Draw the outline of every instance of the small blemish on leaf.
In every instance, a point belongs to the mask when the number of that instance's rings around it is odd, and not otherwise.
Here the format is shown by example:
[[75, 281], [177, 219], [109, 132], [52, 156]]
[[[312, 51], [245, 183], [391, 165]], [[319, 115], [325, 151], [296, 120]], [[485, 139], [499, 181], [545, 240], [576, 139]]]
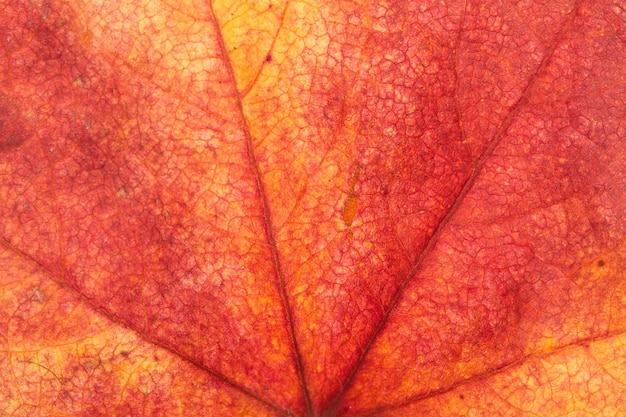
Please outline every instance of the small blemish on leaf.
[[22, 145], [29, 139], [31, 135], [27, 130], [22, 121], [22, 115], [19, 106], [8, 98], [0, 95], [0, 152], [5, 152], [12, 151], [18, 148]]
[[349, 195], [345, 203], [342, 214], [342, 219], [344, 223], [348, 227], [352, 225], [355, 216], [357, 211], [358, 203], [358, 198], [353, 195]]
[[129, 356], [129, 352], [127, 351], [122, 351], [121, 353], [120, 351], [120, 356], [125, 357], [123, 358], [127, 358]]
[[270, 62], [272, 62], [273, 58], [271, 54], [267, 54], [265, 61], [269, 63]]
[[29, 293], [30, 299], [38, 303], [42, 303], [48, 300], [48, 297], [46, 293], [40, 287], [36, 286], [35, 286], [31, 288], [30, 287]]
[[600, 267], [601, 267], [605, 266], [605, 262], [603, 260], [599, 260], [597, 263], [597, 266]]
[[0, 147], [0, 151], [3, 151], [17, 148], [24, 143], [26, 139], [22, 135], [18, 133], [7, 135], [1, 138]]
[[461, 395], [460, 393], [459, 398], [463, 400], [464, 398], [465, 400], [465, 397], [462, 393]]
[[83, 369], [87, 370], [85, 371], [90, 371], [95, 369], [102, 365], [102, 361], [100, 357], [97, 357], [93, 356], [95, 357], [90, 357], [85, 359], [82, 364]]

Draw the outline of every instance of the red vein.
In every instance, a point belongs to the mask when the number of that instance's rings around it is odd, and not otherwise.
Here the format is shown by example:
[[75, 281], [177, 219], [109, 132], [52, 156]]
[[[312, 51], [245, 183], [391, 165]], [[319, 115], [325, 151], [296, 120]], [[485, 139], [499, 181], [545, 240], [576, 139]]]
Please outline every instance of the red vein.
[[429, 239], [425, 248], [417, 257], [411, 269], [399, 286], [387, 309], [382, 316], [367, 341], [360, 355], [337, 395], [330, 400], [323, 415], [327, 417], [334, 417], [338, 411], [338, 406], [354, 382], [356, 376], [364, 364], [366, 358], [372, 349], [374, 344], [382, 333], [390, 318], [398, 306], [408, 286], [420, 270], [426, 257], [431, 253], [444, 229], [458, 210], [465, 197], [474, 185], [485, 163], [492, 155], [522, 107], [526, 104], [531, 91], [553, 55], [562, 37], [580, 6], [583, 0], [578, 0], [572, 12], [563, 24], [546, 53], [542, 61], [530, 78], [518, 101], [512, 106], [511, 110], [494, 135], [492, 140], [477, 160], [471, 173], [451, 206]]
[[[241, 117], [241, 121], [245, 135], [247, 152], [254, 175], [262, 205], [266, 237], [273, 263], [281, 302], [287, 322], [288, 333], [292, 347], [297, 374], [304, 398], [306, 416], [314, 417], [314, 410], [304, 371], [304, 363], [296, 335], [294, 319], [286, 288], [285, 279], [276, 242], [269, 203], [258, 162], [255, 155], [253, 141], [249, 126], [246, 119], [241, 98], [241, 94], [237, 92], [237, 104]], [[220, 51], [224, 58], [231, 84], [236, 87], [236, 77], [224, 43], [224, 39], [211, 5], [210, 4], [212, 16], [218, 40]]]

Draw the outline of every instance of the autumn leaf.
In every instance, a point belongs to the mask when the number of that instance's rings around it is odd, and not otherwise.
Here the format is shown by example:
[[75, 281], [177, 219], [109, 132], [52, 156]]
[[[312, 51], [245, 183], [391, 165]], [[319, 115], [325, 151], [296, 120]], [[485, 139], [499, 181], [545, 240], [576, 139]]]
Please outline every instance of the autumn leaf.
[[0, 16], [0, 416], [573, 416], [616, 416], [626, 414], [626, 10], [620, 0], [522, 1], [330, 1], [102, 2], [2, 0]]

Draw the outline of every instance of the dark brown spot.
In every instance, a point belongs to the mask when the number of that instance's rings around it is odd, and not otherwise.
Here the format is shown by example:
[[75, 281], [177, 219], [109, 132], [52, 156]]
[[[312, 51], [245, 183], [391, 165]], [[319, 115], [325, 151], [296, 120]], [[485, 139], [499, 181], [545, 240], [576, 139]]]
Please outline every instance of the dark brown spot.
[[11, 98], [4, 96], [0, 96], [0, 152], [4, 152], [13, 150], [19, 147], [29, 139], [31, 135], [27, 130], [24, 125], [19, 107]]
[[463, 400], [464, 398], [465, 400], [465, 397], [462, 393], [461, 395], [460, 393], [459, 398]]
[[5, 136], [6, 135], [1, 135], [0, 140], [0, 151], [6, 151], [12, 149], [18, 148], [21, 144], [25, 142], [26, 138], [22, 135], [18, 133], [13, 134]]
[[269, 63], [270, 62], [272, 62], [272, 58], [273, 59], [271, 54], [267, 54], [265, 61]]
[[603, 267], [605, 264], [606, 263], [602, 260], [599, 260], [597, 263], [598, 267]]
[[126, 358], [129, 356], [129, 352], [127, 351], [123, 351], [119, 354], [123, 357]]

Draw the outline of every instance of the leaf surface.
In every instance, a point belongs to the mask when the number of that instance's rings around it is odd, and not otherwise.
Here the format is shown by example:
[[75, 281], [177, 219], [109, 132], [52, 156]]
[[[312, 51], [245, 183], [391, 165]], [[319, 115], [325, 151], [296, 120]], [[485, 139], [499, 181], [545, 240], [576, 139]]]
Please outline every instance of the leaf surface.
[[624, 184], [626, 141], [626, 12], [618, 1], [569, 1], [545, 2], [213, 2], [3, 2], [0, 96], [0, 317], [1, 416], [108, 415], [197, 416], [534, 415], [617, 415], [624, 410], [624, 381], [626, 188]]

